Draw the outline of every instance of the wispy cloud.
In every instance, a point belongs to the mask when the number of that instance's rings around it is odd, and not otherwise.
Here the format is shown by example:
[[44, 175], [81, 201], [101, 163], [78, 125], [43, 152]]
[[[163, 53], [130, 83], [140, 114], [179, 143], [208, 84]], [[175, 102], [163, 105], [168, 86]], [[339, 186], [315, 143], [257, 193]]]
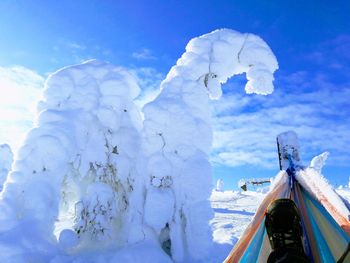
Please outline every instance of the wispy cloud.
[[27, 68], [20, 66], [13, 67], [0, 67], [0, 143], [8, 143], [14, 148], [18, 147], [24, 135], [32, 126], [34, 117], [36, 110], [36, 103], [40, 98], [44, 80], [42, 76]]
[[341, 34], [335, 38], [324, 42], [320, 44], [316, 47], [314, 51], [306, 56], [307, 60], [321, 65], [326, 68], [331, 69], [340, 70], [344, 70], [348, 71], [350, 68], [349, 64], [350, 62], [350, 34]]
[[103, 47], [99, 45], [91, 45], [83, 44], [79, 42], [65, 39], [59, 39], [56, 44], [52, 48], [54, 52], [54, 56], [51, 58], [51, 62], [57, 64], [61, 66], [65, 66], [76, 63], [81, 63], [87, 60], [94, 59], [99, 59], [110, 60], [111, 57], [113, 57], [113, 52], [109, 49]]
[[293, 130], [297, 132], [300, 138], [302, 155], [306, 161], [315, 155], [328, 150], [331, 154], [329, 162], [334, 164], [345, 165], [350, 164], [350, 119], [350, 82], [335, 85], [328, 81], [327, 76], [315, 75], [305, 72], [295, 72], [279, 79], [277, 86], [284, 89], [278, 89], [271, 95], [266, 97], [242, 94], [244, 92], [229, 92], [230, 85], [226, 87], [226, 96], [217, 102], [213, 102], [214, 148], [212, 156], [212, 162], [229, 166], [254, 165], [268, 168], [276, 167], [276, 143], [275, 138], [277, 134], [289, 130]]
[[[230, 91], [233, 84], [226, 86], [226, 95], [219, 101], [213, 103], [214, 146], [212, 162], [231, 166], [248, 165], [253, 165], [265, 167], [276, 167], [276, 145], [275, 138], [278, 133], [293, 129], [299, 134], [303, 159], [307, 160], [324, 151], [330, 151], [329, 163], [346, 166], [350, 165], [350, 69], [350, 35], [339, 35], [339, 36], [319, 44], [312, 53], [308, 54], [305, 61], [313, 69], [288, 73], [280, 71], [275, 83], [276, 90], [272, 95], [265, 97], [250, 95], [246, 95], [239, 91], [234, 92]], [[242, 80], [238, 80], [235, 84], [243, 87]]]
[[135, 52], [132, 53], [132, 57], [139, 60], [155, 60], [156, 58], [152, 53], [152, 51], [146, 48], [143, 48], [142, 50]]
[[143, 67], [139, 68], [134, 68], [129, 70], [134, 74], [138, 81], [138, 83], [141, 89], [141, 93], [135, 102], [139, 107], [140, 109], [147, 103], [153, 100], [159, 95], [160, 91], [160, 84], [162, 80], [163, 80], [165, 76], [154, 68], [148, 67]]
[[74, 41], [66, 40], [60, 39], [54, 47], [53, 45], [53, 50], [57, 51], [65, 49], [65, 50], [68, 49], [72, 50], [74, 52], [78, 50], [85, 50], [87, 47], [84, 45]]
[[79, 44], [75, 42], [67, 42], [65, 43], [68, 48], [79, 50], [85, 50], [86, 48], [86, 46], [81, 44]]

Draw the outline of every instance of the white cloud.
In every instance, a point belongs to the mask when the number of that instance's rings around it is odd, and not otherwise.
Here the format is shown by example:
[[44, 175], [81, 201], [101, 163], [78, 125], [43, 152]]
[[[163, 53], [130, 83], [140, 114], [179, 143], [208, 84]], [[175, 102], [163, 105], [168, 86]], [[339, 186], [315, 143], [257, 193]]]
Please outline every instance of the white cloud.
[[86, 45], [79, 42], [66, 39], [58, 39], [56, 43], [53, 47], [54, 54], [50, 59], [51, 62], [58, 65], [58, 67], [61, 67], [73, 64], [81, 63], [85, 61], [97, 58], [103, 60], [109, 59], [113, 56], [113, 52], [111, 50], [99, 45]]
[[74, 52], [78, 50], [85, 50], [87, 47], [84, 45], [74, 41], [72, 41], [60, 39], [57, 43], [57, 45], [53, 46], [53, 50], [56, 51], [62, 50], [65, 49], [69, 49], [73, 51]]
[[[219, 101], [213, 102], [213, 109], [214, 141], [212, 157], [213, 163], [231, 166], [248, 165], [254, 165], [269, 168], [277, 167], [276, 135], [287, 130], [293, 130], [298, 133], [301, 144], [301, 155], [305, 161], [310, 160], [313, 156], [325, 151], [331, 152], [329, 163], [344, 165], [350, 164], [350, 83], [336, 86], [319, 76], [312, 76], [304, 72], [300, 72], [283, 77], [279, 86], [284, 87], [283, 91], [277, 88], [274, 94], [265, 97], [246, 95], [242, 92], [230, 93]], [[313, 83], [306, 84], [318, 88], [311, 92], [299, 87], [301, 83], [307, 83], [312, 78]]]
[[81, 50], [85, 50], [86, 48], [86, 46], [75, 42], [66, 42], [67, 47], [73, 49]]
[[44, 80], [42, 76], [31, 70], [20, 66], [15, 66], [13, 67], [0, 67], [0, 143], [6, 143], [10, 144], [12, 148], [16, 149], [22, 141], [24, 135], [32, 126], [36, 110], [36, 103], [40, 98]]
[[146, 103], [153, 101], [159, 94], [160, 92], [160, 84], [163, 79], [166, 76], [155, 69], [150, 67], [141, 67], [143, 68], [130, 69], [130, 70], [136, 77], [138, 81], [138, 83], [141, 89], [141, 93], [135, 102], [141, 110]]
[[350, 47], [350, 34], [341, 34], [334, 38], [323, 42], [318, 45], [313, 52], [307, 55], [306, 58], [307, 60], [317, 64], [322, 65], [323, 68], [339, 70], [345, 73], [349, 72], [350, 52], [349, 53]]
[[151, 50], [147, 49], [148, 48], [143, 48], [142, 50], [135, 52], [132, 53], [132, 57], [137, 59], [140, 60], [154, 60], [157, 58], [152, 54]]

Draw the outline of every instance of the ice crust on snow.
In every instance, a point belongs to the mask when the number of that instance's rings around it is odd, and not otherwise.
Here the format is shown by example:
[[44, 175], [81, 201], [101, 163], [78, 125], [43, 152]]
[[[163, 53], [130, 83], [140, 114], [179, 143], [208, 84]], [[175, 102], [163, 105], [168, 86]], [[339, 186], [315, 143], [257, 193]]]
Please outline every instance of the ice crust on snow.
[[[259, 37], [226, 29], [221, 29], [191, 40], [187, 46], [185, 52], [161, 84], [159, 96], [143, 108], [144, 119], [143, 123], [134, 101], [140, 90], [134, 77], [125, 69], [95, 60], [61, 69], [50, 76], [47, 81], [43, 99], [39, 104], [36, 125], [27, 135], [4, 185], [0, 198], [0, 250], [2, 258], [20, 262], [30, 260], [37, 262], [107, 262], [148, 260], [154, 262], [166, 262], [172, 260], [176, 262], [209, 262], [213, 250], [212, 231], [209, 222], [213, 215], [209, 200], [212, 188], [211, 166], [208, 160], [212, 143], [211, 114], [209, 104], [209, 99], [219, 99], [222, 94], [221, 85], [234, 75], [247, 73], [246, 93], [268, 94], [273, 91], [273, 73], [278, 67], [277, 60], [265, 42]], [[104, 251], [99, 254], [91, 251]]]
[[11, 148], [8, 144], [1, 144], [0, 147], [0, 192], [2, 191], [3, 185], [10, 170], [11, 170], [11, 166], [13, 161], [13, 154]]

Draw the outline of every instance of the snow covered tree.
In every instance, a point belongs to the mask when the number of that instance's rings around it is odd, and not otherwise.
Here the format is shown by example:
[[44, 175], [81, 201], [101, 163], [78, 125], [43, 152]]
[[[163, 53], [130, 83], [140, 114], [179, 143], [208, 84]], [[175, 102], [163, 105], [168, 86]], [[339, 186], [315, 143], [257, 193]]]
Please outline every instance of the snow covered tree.
[[[0, 225], [9, 228], [29, 220], [35, 222], [40, 229], [39, 234], [44, 241], [54, 243], [53, 232], [57, 234], [67, 227], [71, 229], [71, 239], [74, 239], [74, 231], [80, 239], [81, 246], [100, 246], [104, 244], [95, 240], [108, 242], [118, 240], [123, 244], [130, 240], [136, 240], [142, 237], [135, 234], [141, 223], [134, 221], [141, 220], [142, 206], [142, 188], [136, 184], [137, 176], [135, 162], [141, 144], [140, 139], [141, 119], [138, 111], [132, 101], [139, 93], [139, 88], [134, 77], [125, 70], [107, 63], [96, 61], [89, 61], [83, 64], [65, 68], [51, 75], [47, 81], [43, 100], [39, 104], [39, 113], [36, 126], [29, 132], [23, 145], [19, 150], [18, 157], [5, 185], [2, 197], [0, 216]], [[129, 226], [135, 223], [135, 232], [129, 232]], [[69, 242], [66, 237], [60, 240]], [[12, 224], [4, 224], [5, 220]]]
[[[4, 185], [0, 198], [0, 243], [1, 257], [17, 261], [49, 262], [54, 257], [57, 263], [72, 258], [83, 258], [85, 249], [105, 249], [102, 257], [114, 262], [119, 260], [116, 249], [142, 241], [147, 243], [160, 262], [167, 262], [166, 252], [176, 262], [204, 260], [211, 250], [212, 236], [209, 224], [212, 214], [209, 199], [212, 188], [211, 166], [209, 160], [212, 142], [210, 99], [219, 99], [222, 93], [221, 84], [231, 77], [245, 72], [248, 80], [246, 87], [247, 93], [270, 94], [273, 89], [273, 73], [278, 67], [275, 57], [264, 41], [255, 35], [222, 29], [191, 40], [187, 46], [186, 51], [161, 84], [161, 93], [155, 100], [144, 107], [144, 122], [133, 101], [139, 95], [139, 88], [134, 77], [124, 69], [104, 62], [92, 61], [62, 69], [50, 76], [47, 81], [43, 99], [38, 106], [39, 112], [36, 125], [27, 135]], [[18, 249], [15, 256], [7, 240], [13, 240]]]
[[208, 159], [212, 145], [212, 130], [210, 120], [211, 115], [209, 103], [209, 99], [219, 99], [222, 93], [221, 84], [226, 82], [228, 78], [245, 72], [248, 80], [245, 88], [247, 93], [270, 94], [273, 90], [273, 73], [278, 67], [277, 60], [268, 46], [261, 38], [252, 34], [242, 34], [233, 30], [221, 29], [191, 40], [186, 47], [186, 51], [172, 68], [161, 85], [161, 93], [154, 101], [146, 105], [143, 110], [145, 118], [144, 123], [145, 138], [143, 148], [148, 162], [146, 166], [147, 176], [147, 193], [145, 207], [145, 223], [154, 230], [154, 234], [158, 236], [160, 241], [175, 261], [192, 260], [198, 260], [205, 257], [210, 250], [211, 242], [211, 232], [208, 222], [212, 216], [212, 211], [208, 200], [212, 189], [211, 166]]

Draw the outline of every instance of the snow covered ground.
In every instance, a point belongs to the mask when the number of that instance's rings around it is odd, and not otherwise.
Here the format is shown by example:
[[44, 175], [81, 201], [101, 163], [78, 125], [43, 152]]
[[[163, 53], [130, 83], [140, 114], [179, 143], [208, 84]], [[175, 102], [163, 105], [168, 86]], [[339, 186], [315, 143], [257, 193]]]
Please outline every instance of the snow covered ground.
[[213, 233], [213, 240], [218, 243], [222, 244], [227, 243], [233, 245], [242, 234], [244, 230], [251, 220], [255, 213], [265, 194], [259, 192], [251, 191], [242, 192], [236, 191], [227, 191], [223, 192], [213, 191], [211, 198], [212, 207], [215, 213], [215, 217], [211, 221], [214, 230]]

